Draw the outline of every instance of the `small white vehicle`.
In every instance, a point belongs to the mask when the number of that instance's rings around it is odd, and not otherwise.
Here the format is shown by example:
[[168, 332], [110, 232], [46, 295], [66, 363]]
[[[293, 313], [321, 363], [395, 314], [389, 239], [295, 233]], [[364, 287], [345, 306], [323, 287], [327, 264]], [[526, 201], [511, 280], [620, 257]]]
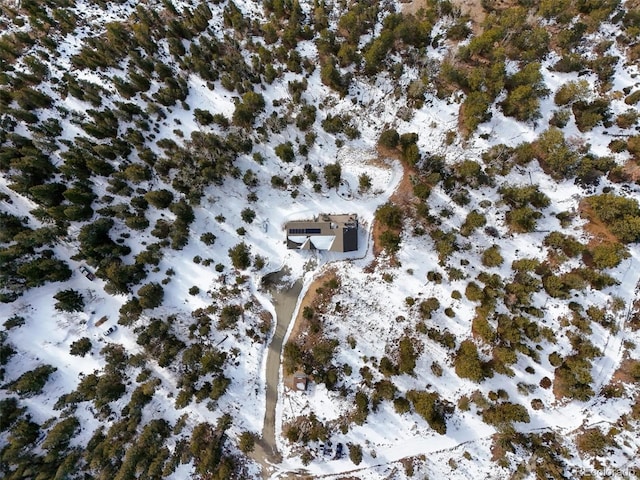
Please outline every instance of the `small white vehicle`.
[[117, 326], [115, 325], [113, 325], [111, 326], [103, 332], [103, 334], [105, 337], [110, 335], [117, 330]]
[[92, 281], [96, 278], [95, 275], [84, 266], [80, 266], [79, 269], [80, 272], [87, 278], [91, 281]]

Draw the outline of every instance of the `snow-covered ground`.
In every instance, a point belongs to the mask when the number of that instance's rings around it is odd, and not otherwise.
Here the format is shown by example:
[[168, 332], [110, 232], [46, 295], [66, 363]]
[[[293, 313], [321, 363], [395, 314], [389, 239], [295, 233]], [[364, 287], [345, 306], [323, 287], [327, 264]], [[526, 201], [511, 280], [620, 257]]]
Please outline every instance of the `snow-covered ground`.
[[[405, 103], [395, 96], [396, 87], [406, 87], [418, 73], [408, 67], [397, 81], [384, 74], [370, 81], [355, 76], [348, 95], [342, 99], [322, 84], [319, 68], [306, 76], [305, 100], [320, 107], [313, 129], [318, 135], [307, 155], [287, 164], [275, 155], [275, 146], [288, 141], [296, 143], [301, 132], [290, 123], [234, 163], [240, 173], [254, 171], [259, 185], [247, 187], [240, 176], [206, 188], [190, 228], [189, 242], [182, 250], [163, 249], [162, 259], [144, 281], [164, 284], [163, 305], [147, 311], [135, 326], [121, 326], [109, 337], [101, 334], [118, 321], [120, 308], [134, 295], [107, 295], [102, 279], [91, 281], [79, 272], [77, 234], [82, 224], [72, 223], [68, 239], [54, 246], [55, 255], [68, 263], [74, 272], [70, 281], [33, 288], [13, 303], [0, 304], [0, 320], [22, 315], [26, 324], [9, 331], [9, 341], [18, 351], [5, 368], [7, 383], [42, 363], [58, 367], [41, 394], [20, 400], [39, 424], [61, 415], [54, 407], [60, 396], [75, 390], [81, 377], [104, 368], [101, 348], [110, 343], [122, 345], [129, 355], [143, 353], [135, 330], [152, 319], [176, 316], [171, 329], [188, 344], [193, 311], [232, 304], [246, 306], [238, 328], [226, 331], [213, 328], [204, 340], [230, 355], [225, 373], [233, 381], [214, 409], [193, 400], [183, 409], [174, 408], [180, 374], [177, 365], [162, 367], [151, 357], [144, 364], [161, 383], [151, 403], [145, 407], [143, 422], [162, 417], [173, 425], [186, 413], [189, 428], [201, 422], [215, 423], [226, 412], [234, 418], [229, 434], [234, 438], [244, 431], [261, 432], [265, 406], [265, 364], [271, 330], [255, 341], [248, 332], [257, 330], [265, 312], [275, 319], [275, 307], [259, 286], [263, 275], [288, 267], [292, 279], [304, 278], [303, 296], [317, 275], [330, 264], [338, 273], [342, 287], [330, 302], [342, 308], [323, 317], [325, 333], [339, 341], [333, 364], [351, 366], [351, 374], [341, 379], [348, 396], [311, 382], [306, 392], [292, 392], [280, 384], [276, 426], [283, 462], [274, 467], [274, 478], [302, 468], [311, 474], [370, 479], [422, 477], [437, 478], [506, 478], [524, 458], [510, 452], [511, 466], [499, 466], [492, 458], [492, 439], [497, 429], [483, 422], [476, 406], [467, 411], [457, 408], [447, 421], [447, 434], [439, 435], [416, 412], [396, 413], [391, 402], [382, 401], [362, 425], [351, 424], [346, 433], [334, 428], [331, 441], [362, 446], [363, 462], [356, 467], [347, 456], [335, 460], [311, 443], [312, 462], [304, 466], [299, 448], [280, 437], [284, 424], [313, 412], [320, 421], [334, 424], [353, 410], [353, 392], [365, 383], [360, 368], [369, 365], [376, 381], [383, 378], [374, 365], [385, 355], [392, 356], [404, 331], [416, 337], [420, 349], [414, 374], [392, 377], [400, 396], [412, 389], [434, 391], [453, 405], [479, 391], [486, 397], [500, 389], [529, 412], [530, 422], [514, 424], [523, 433], [552, 431], [570, 440], [581, 427], [615, 424], [630, 408], [638, 387], [630, 387], [623, 398], [606, 398], [600, 395], [625, 356], [640, 357], [638, 333], [625, 328], [626, 317], [636, 297], [640, 271], [640, 248], [631, 244], [628, 258], [609, 272], [620, 284], [600, 290], [586, 289], [570, 299], [581, 305], [609, 308], [615, 297], [623, 299], [627, 308], [614, 313], [616, 331], [593, 324], [588, 339], [603, 353], [592, 361], [594, 399], [585, 402], [557, 400], [552, 390], [539, 387], [542, 378], [555, 376], [548, 354], [570, 355], [572, 347], [562, 318], [570, 313], [567, 303], [540, 293], [533, 295], [533, 305], [545, 313], [538, 323], [558, 333], [556, 344], [542, 339], [537, 346], [539, 362], [519, 352], [513, 378], [497, 374], [478, 385], [455, 375], [452, 352], [418, 332], [419, 314], [406, 299], [438, 298], [441, 306], [427, 325], [454, 333], [457, 343], [472, 337], [471, 324], [477, 303], [451, 296], [484, 270], [506, 281], [512, 277], [512, 261], [524, 258], [547, 259], [548, 249], [542, 244], [549, 231], [562, 231], [588, 243], [584, 220], [576, 216], [568, 227], [562, 227], [555, 214], [568, 211], [577, 212], [581, 198], [604, 189], [639, 199], [638, 185], [619, 186], [605, 179], [590, 191], [570, 181], [556, 182], [534, 161], [496, 179], [496, 186], [470, 190], [470, 202], [464, 206], [455, 205], [446, 189], [436, 185], [427, 201], [432, 215], [448, 209], [452, 215], [440, 217], [442, 231], [458, 229], [471, 209], [483, 212], [502, 237], [498, 240], [479, 230], [460, 241], [462, 248], [452, 255], [448, 265], [464, 269], [465, 279], [450, 280], [428, 235], [412, 235], [411, 221], [406, 223], [395, 267], [380, 259], [374, 270], [371, 234], [375, 210], [390, 198], [404, 174], [399, 160], [379, 158], [375, 144], [384, 127], [419, 134], [418, 146], [424, 155], [441, 155], [449, 166], [468, 159], [482, 164], [481, 154], [499, 143], [512, 147], [537, 138], [548, 126], [555, 109], [554, 92], [579, 75], [554, 72], [551, 67], [557, 59], [552, 53], [540, 69], [550, 94], [541, 101], [541, 119], [527, 125], [504, 116], [498, 107], [470, 139], [449, 141], [448, 133], [457, 128], [460, 97], [441, 99], [428, 92], [423, 106], [405, 121], [397, 115]], [[320, 213], [356, 213], [361, 226], [358, 251], [347, 254], [287, 250], [283, 227], [288, 220], [308, 218]], [[551, 200], [533, 233], [511, 234], [504, 220], [507, 209], [497, 189], [504, 185], [536, 185]], [[193, 111], [177, 106], [166, 109], [166, 118], [152, 122], [156, 139], [147, 143], [161, 157], [157, 141], [168, 137], [179, 143], [193, 132], [220, 132], [217, 126], [202, 127], [195, 122]], [[231, 117], [238, 94], [226, 91], [218, 80], [212, 90], [197, 75], [189, 75], [187, 105]], [[572, 118], [562, 132], [575, 144], [588, 145], [592, 154], [612, 156], [620, 166], [629, 159], [628, 153], [612, 153], [608, 147], [611, 139], [627, 133], [615, 125], [581, 133]], [[75, 9], [99, 31], [108, 22], [127, 17], [135, 9], [135, 1], [108, 8], [105, 13], [91, 2], [77, 2]], [[287, 83], [300, 77], [289, 72], [261, 91], [267, 104], [258, 121], [287, 113], [277, 105], [290, 99]], [[0, 190], [12, 200], [0, 204], [2, 211], [27, 219], [31, 228], [43, 225], [30, 213], [38, 205], [14, 193], [2, 176]], [[335, 136], [324, 131], [320, 124], [327, 115], [349, 114], [361, 135], [338, 146]], [[128, 263], [157, 239], [150, 234], [156, 220], [175, 218], [169, 211], [147, 210], [150, 226], [126, 241], [133, 252], [123, 260]], [[637, 468], [638, 439], [626, 432], [623, 445], [605, 460], [607, 469]], [[60, 74], [71, 68], [70, 57], [79, 51], [79, 40], [94, 33], [84, 27], [63, 40], [51, 71]], [[83, 427], [72, 443], [83, 447], [99, 426], [113, 424], [117, 415], [102, 421], [86, 403], [75, 411]], [[318, 193], [304, 172], [307, 164], [321, 177], [324, 166], [336, 162], [342, 166], [342, 182], [338, 190], [323, 186]], [[230, 265], [228, 250], [242, 241], [249, 245], [252, 256], [264, 259], [264, 267], [237, 272]], [[54, 294], [69, 287], [81, 293], [86, 301], [83, 312], [65, 313], [54, 309]], [[612, 82], [614, 92], [638, 84], [638, 65], [618, 63]], [[106, 86], [113, 95], [104, 105], [110, 109], [117, 95], [108, 79], [117, 72], [90, 73], [80, 69], [78, 77]], [[499, 267], [485, 268], [480, 263], [481, 252], [498, 242], [505, 262]], [[59, 111], [50, 111], [64, 126], [62, 138], [69, 141], [85, 132]], [[129, 401], [142, 367], [127, 366], [132, 388], [110, 407], [120, 413]], [[69, 355], [70, 344], [85, 336], [91, 339], [93, 349], [84, 357]], [[90, 104], [69, 95], [58, 104], [71, 112], [84, 112]], [[238, 6], [247, 17], [258, 18], [263, 14], [259, 2], [242, 2]], [[574, 457], [567, 465], [595, 474], [592, 463], [573, 450]], [[183, 196], [157, 176], [136, 186], [146, 190], [165, 188]], [[298, 49], [303, 57], [318, 61], [314, 42], [304, 41]], [[610, 95], [613, 115], [627, 111], [623, 95]], [[192, 464], [181, 465], [171, 476], [177, 480], [194, 474]], [[368, 192], [358, 192], [360, 175], [368, 174], [372, 185]], [[94, 186], [98, 199], [107, 194], [107, 183], [98, 178]], [[284, 189], [272, 188], [271, 176], [279, 175], [290, 184]], [[218, 34], [223, 31], [220, 7], [211, 25]], [[599, 86], [594, 75], [584, 76], [594, 97]], [[445, 279], [440, 285], [427, 280], [427, 273], [436, 271]], [[581, 266], [580, 259], [569, 259], [562, 267], [562, 272]], [[240, 218], [245, 207], [256, 212], [251, 224]], [[121, 222], [117, 222], [111, 236], [130, 232]], [[201, 234], [214, 233], [215, 245], [202, 243]], [[429, 46], [428, 54], [441, 59], [444, 53]], [[19, 123], [15, 132], [29, 136], [27, 126]], [[139, 96], [131, 100], [144, 109], [147, 104]], [[411, 457], [415, 473], [410, 476], [406, 458]], [[443, 367], [441, 376], [434, 374], [433, 364]], [[289, 182], [296, 175], [303, 179], [299, 186]], [[62, 162], [59, 151], [53, 154], [55, 164]], [[541, 401], [541, 410], [531, 406], [534, 399]], [[311, 2], [302, 2], [304, 11], [311, 11]], [[443, 314], [447, 307], [453, 309], [454, 317]], [[0, 390], [0, 400], [9, 396], [6, 390]], [[614, 45], [612, 54], [624, 56]], [[181, 9], [190, 2], [175, 2]], [[118, 196], [114, 203], [129, 201]], [[257, 476], [257, 464], [250, 471]]]

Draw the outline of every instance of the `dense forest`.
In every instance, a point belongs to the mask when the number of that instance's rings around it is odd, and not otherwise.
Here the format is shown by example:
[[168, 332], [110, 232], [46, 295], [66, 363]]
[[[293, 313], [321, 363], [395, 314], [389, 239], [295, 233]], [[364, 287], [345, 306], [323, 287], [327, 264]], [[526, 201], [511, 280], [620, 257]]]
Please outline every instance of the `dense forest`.
[[[638, 476], [640, 405], [639, 289], [640, 195], [640, 4], [631, 0], [387, 1], [276, 0], [250, 1], [22, 0], [0, 4], [0, 477], [8, 479], [260, 478], [259, 444], [264, 405], [260, 368], [274, 329], [273, 313], [265, 303], [259, 280], [288, 260], [324, 274], [310, 288], [283, 351], [283, 374], [302, 372], [335, 407], [335, 417], [324, 417], [320, 401], [290, 400], [283, 413], [282, 452], [296, 467], [338, 474], [362, 467], [391, 464], [394, 473], [360, 469], [357, 478], [463, 477], [473, 471], [513, 478], [601, 478], [612, 468]], [[289, 260], [279, 220], [291, 214], [285, 209], [353, 208], [371, 213], [362, 259], [301, 253]], [[442, 438], [465, 423], [490, 429], [473, 452], [454, 448], [430, 464], [414, 452], [380, 461], [377, 451], [393, 443], [394, 432], [376, 444], [367, 429], [391, 418], [399, 431]], [[598, 411], [599, 422], [554, 429], [554, 408]], [[345, 442], [349, 466], [323, 470], [322, 447]], [[365, 149], [374, 161], [356, 167], [341, 154]], [[387, 195], [379, 178], [400, 171], [395, 192]], [[342, 191], [351, 179], [350, 205]]]

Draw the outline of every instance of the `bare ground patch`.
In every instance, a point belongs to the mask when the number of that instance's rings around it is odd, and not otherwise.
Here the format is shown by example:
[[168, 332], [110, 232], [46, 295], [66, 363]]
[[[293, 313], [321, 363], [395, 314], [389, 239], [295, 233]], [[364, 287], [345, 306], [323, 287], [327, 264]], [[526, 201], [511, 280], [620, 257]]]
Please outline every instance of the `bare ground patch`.
[[402, 6], [402, 13], [407, 14], [411, 14], [415, 15], [419, 10], [425, 8], [427, 4], [426, 0], [417, 0], [403, 1], [401, 0]]
[[640, 330], [640, 299], [636, 299], [633, 304], [631, 312], [627, 321], [628, 327], [633, 331]]
[[[415, 170], [409, 167], [403, 161], [403, 174], [402, 178], [393, 194], [389, 198], [389, 202], [402, 207], [404, 211], [407, 211], [407, 207], [413, 204], [415, 200], [413, 193], [413, 188], [411, 176], [415, 174]], [[378, 222], [374, 220], [372, 227], [372, 250], [375, 258], [377, 258], [383, 250], [380, 240], [380, 235], [385, 231], [389, 229]], [[378, 146], [379, 158], [391, 158], [400, 160], [400, 154], [399, 150]]]
[[[330, 300], [332, 295], [331, 290], [327, 288], [327, 284], [334, 280], [339, 280], [335, 267], [329, 267], [315, 278], [309, 287], [302, 300], [289, 337], [286, 343], [294, 343], [300, 345], [304, 351], [310, 349], [314, 344], [322, 339], [322, 332], [317, 333], [313, 333], [311, 327], [311, 321], [304, 317], [305, 307], [310, 307], [316, 312], [322, 312]], [[285, 386], [289, 388], [293, 388], [293, 379], [290, 373], [285, 370]]]
[[633, 384], [638, 382], [638, 379], [636, 377], [638, 366], [638, 360], [627, 358], [622, 361], [619, 367], [613, 375], [611, 381], [612, 384]]
[[640, 165], [634, 160], [628, 160], [623, 167], [623, 171], [628, 177], [629, 181], [636, 183], [640, 180]]
[[473, 29], [475, 34], [481, 33], [482, 29], [482, 25], [486, 17], [486, 13], [481, 4], [481, 0], [453, 0], [452, 3], [457, 7], [459, 7], [462, 15], [468, 15], [472, 21], [473, 25]]
[[[459, 8], [462, 15], [468, 15], [474, 24], [474, 29], [477, 28], [479, 29], [485, 18], [486, 14], [481, 4], [481, 0], [452, 0], [452, 3], [455, 7]], [[402, 12], [406, 14], [418, 14], [419, 10], [427, 7], [427, 3], [426, 0], [413, 0], [402, 2]]]
[[335, 267], [330, 267], [318, 275], [312, 282], [300, 304], [300, 307], [297, 315], [295, 319], [295, 323], [290, 335], [290, 340], [297, 340], [301, 328], [306, 322], [303, 316], [304, 307], [311, 307], [318, 310], [322, 303], [326, 303], [327, 299], [324, 294], [318, 292], [326, 283], [333, 279], [337, 279], [337, 273]]
[[579, 210], [580, 216], [589, 222], [584, 226], [584, 230], [592, 236], [590, 240], [588, 246], [592, 248], [593, 247], [605, 243], [618, 243], [619, 241], [616, 236], [612, 234], [608, 228], [597, 216], [590, 205], [586, 200], [582, 200], [579, 205]]

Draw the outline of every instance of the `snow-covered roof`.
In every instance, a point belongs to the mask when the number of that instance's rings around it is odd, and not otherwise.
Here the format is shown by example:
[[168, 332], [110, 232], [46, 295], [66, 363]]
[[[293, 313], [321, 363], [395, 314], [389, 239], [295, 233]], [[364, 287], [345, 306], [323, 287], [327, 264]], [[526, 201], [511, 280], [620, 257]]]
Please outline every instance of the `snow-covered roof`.
[[305, 235], [291, 235], [287, 238], [291, 241], [301, 245], [305, 244], [308, 240], [308, 237]]
[[310, 236], [309, 239], [315, 248], [319, 250], [330, 250], [336, 237], [334, 236], [326, 236], [316, 235], [314, 236]]

